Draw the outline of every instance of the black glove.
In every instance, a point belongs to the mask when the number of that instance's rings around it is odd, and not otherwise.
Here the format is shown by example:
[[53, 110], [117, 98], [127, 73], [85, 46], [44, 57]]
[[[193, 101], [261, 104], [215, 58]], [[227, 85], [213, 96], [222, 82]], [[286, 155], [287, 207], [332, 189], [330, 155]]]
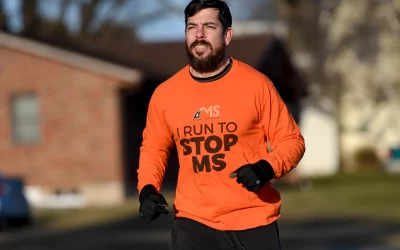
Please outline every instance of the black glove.
[[147, 221], [151, 221], [157, 218], [162, 214], [168, 214], [169, 212], [167, 208], [168, 205], [165, 199], [161, 194], [157, 192], [156, 188], [152, 185], [148, 185], [144, 186], [139, 195], [140, 206], [139, 210], [139, 214], [141, 218], [147, 220]]
[[244, 185], [248, 191], [256, 192], [262, 188], [266, 183], [272, 179], [275, 175], [274, 171], [272, 167], [268, 162], [264, 160], [260, 160], [254, 164], [247, 164], [242, 166], [236, 170], [231, 174], [230, 173], [230, 178], [236, 178], [237, 183]]

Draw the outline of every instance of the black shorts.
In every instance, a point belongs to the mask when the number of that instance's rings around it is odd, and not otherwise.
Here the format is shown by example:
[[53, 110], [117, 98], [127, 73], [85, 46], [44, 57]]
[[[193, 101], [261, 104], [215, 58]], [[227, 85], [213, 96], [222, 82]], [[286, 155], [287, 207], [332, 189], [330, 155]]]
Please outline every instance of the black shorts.
[[185, 218], [177, 218], [174, 222], [171, 234], [171, 238], [169, 248], [171, 250], [281, 250], [278, 227], [276, 222], [274, 222], [269, 225], [241, 231], [222, 231], [214, 229], [193, 220]]

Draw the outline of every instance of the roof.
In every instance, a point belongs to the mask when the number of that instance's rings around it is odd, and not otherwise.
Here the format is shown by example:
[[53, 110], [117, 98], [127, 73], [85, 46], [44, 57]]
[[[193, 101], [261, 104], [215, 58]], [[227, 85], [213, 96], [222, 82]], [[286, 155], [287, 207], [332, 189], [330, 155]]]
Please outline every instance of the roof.
[[[290, 55], [282, 39], [270, 33], [257, 34], [234, 37], [227, 49], [228, 55], [245, 63], [265, 74], [272, 80], [284, 99], [289, 101], [298, 99], [306, 95], [307, 84], [302, 78], [292, 62]], [[150, 43], [132, 42], [132, 40], [119, 40], [114, 43], [105, 50], [96, 49], [101, 54], [107, 58], [117, 58], [117, 60], [132, 66], [140, 68], [144, 73], [144, 77], [151, 81], [162, 81], [167, 79], [188, 64], [185, 47], [186, 45], [184, 41], [173, 41], [154, 43]]]
[[[91, 52], [103, 58], [114, 60], [115, 58], [123, 63], [140, 68], [144, 73], [146, 78], [150, 78], [157, 79], [171, 76], [188, 64], [185, 48], [186, 45], [184, 41], [171, 41], [155, 43], [150, 43], [134, 42], [127, 40], [120, 40], [107, 47], [107, 50], [103, 49], [96, 49], [98, 52]], [[257, 34], [255, 35], [241, 36], [232, 40], [231, 44], [227, 48], [229, 55], [256, 68], [257, 68], [262, 61], [265, 54], [274, 38], [274, 37], [268, 34]], [[92, 46], [92, 49], [96, 46]]]
[[142, 76], [139, 70], [129, 68], [129, 67], [119, 65], [92, 57], [58, 48], [45, 44], [20, 37], [10, 35], [0, 32], [0, 47], [5, 47], [16, 50], [21, 51], [43, 58], [59, 62], [66, 65], [79, 68], [96, 74], [106, 76], [122, 82], [137, 85], [140, 81]]
[[[109, 62], [113, 62], [119, 65], [124, 65], [125, 67], [139, 69], [142, 73], [143, 87], [151, 88], [159, 84], [175, 74], [178, 71], [188, 64], [185, 48], [185, 41], [170, 41], [154, 43], [147, 43], [132, 39], [128, 39], [124, 36], [116, 36], [105, 44], [95, 42], [88, 44], [84, 42], [77, 42], [66, 44], [60, 44], [59, 41], [48, 41], [56, 47], [62, 47]], [[289, 102], [298, 100], [307, 94], [307, 83], [303, 78], [292, 62], [290, 56], [282, 39], [275, 34], [266, 32], [257, 34], [238, 36], [233, 35], [233, 39], [227, 49], [228, 55], [243, 62], [248, 64], [266, 75], [271, 79], [285, 101]], [[83, 63], [83, 67], [94, 67], [93, 63]], [[64, 52], [75, 57], [77, 55], [69, 52]], [[75, 63], [76, 59], [71, 59], [71, 63]], [[120, 77], [124, 74], [120, 73], [115, 76]], [[97, 67], [98, 71], [102, 71], [101, 67]], [[84, 57], [88, 60], [91, 57]], [[128, 73], [133, 70], [127, 70]], [[50, 47], [45, 46], [48, 50]]]
[[252, 19], [248, 20], [235, 20], [233, 25], [233, 29], [234, 37], [238, 37], [249, 36], [260, 34], [270, 34], [279, 37], [287, 37], [288, 33], [288, 28], [285, 23], [278, 20], [271, 21]]

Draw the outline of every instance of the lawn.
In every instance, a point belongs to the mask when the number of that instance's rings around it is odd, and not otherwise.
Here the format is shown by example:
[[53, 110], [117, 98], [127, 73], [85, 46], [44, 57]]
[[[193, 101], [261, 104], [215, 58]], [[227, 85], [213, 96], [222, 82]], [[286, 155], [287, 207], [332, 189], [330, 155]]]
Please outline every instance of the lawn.
[[138, 210], [138, 203], [134, 200], [128, 200], [124, 205], [120, 206], [105, 207], [95, 208], [73, 209], [59, 209], [55, 210], [49, 209], [40, 209], [34, 211], [34, 224], [36, 228], [66, 229], [100, 224], [109, 222], [124, 218], [133, 216]]
[[[342, 175], [326, 178], [312, 179], [312, 188], [302, 191], [280, 189], [283, 201], [282, 208], [282, 217], [288, 219], [315, 217], [369, 217], [396, 220], [400, 221], [400, 176], [393, 176], [378, 172], [367, 172], [362, 174]], [[98, 208], [91, 208], [75, 210], [52, 211], [44, 210], [35, 211], [35, 220], [38, 227], [63, 229], [102, 223], [128, 217], [136, 216], [138, 212], [138, 203], [136, 199], [127, 201], [124, 205], [116, 207]], [[171, 206], [173, 199], [173, 194], [167, 194], [167, 200]]]
[[349, 216], [381, 218], [400, 220], [400, 175], [389, 175], [379, 172], [367, 172], [362, 174], [338, 175], [333, 177], [317, 179], [312, 180], [312, 188], [302, 192], [286, 190], [282, 190], [281, 195], [283, 200], [282, 209], [282, 215], [290, 219], [291, 217], [318, 216], [324, 217], [331, 216]]

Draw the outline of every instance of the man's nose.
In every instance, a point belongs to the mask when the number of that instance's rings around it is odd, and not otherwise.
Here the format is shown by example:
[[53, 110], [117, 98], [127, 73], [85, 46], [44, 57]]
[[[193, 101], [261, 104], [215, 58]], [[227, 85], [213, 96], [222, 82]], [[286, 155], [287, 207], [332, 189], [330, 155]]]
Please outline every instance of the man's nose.
[[204, 31], [202, 27], [198, 27], [196, 31], [196, 38], [199, 39], [205, 38]]

